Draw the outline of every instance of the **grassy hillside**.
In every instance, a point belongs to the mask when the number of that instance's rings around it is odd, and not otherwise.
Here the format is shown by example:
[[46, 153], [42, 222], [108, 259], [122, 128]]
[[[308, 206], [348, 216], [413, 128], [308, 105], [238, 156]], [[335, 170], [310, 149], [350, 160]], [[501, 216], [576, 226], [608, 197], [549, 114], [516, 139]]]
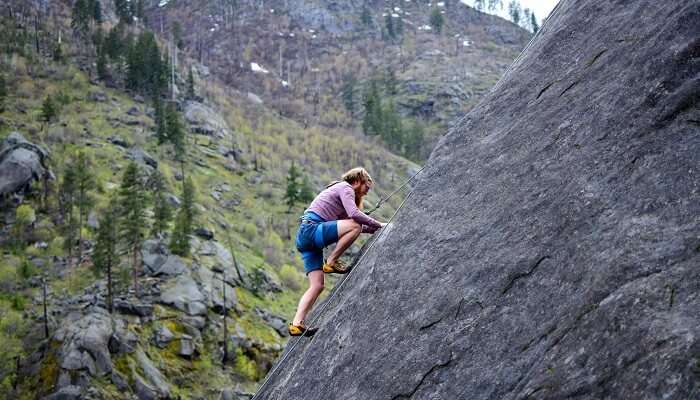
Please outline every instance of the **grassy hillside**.
[[[209, 311], [201, 342], [197, 344], [200, 355], [190, 360], [178, 356], [172, 346], [161, 348], [153, 345], [153, 333], [165, 324], [174, 333], [185, 332], [180, 311], [154, 303], [153, 318], [142, 320], [123, 315], [118, 317], [138, 339], [138, 346], [171, 382], [172, 396], [213, 396], [223, 388], [240, 384], [240, 390], [252, 391], [286, 341], [254, 311], [256, 307], [290, 320], [306, 281], [292, 240], [302, 203], [289, 212], [283, 200], [287, 172], [292, 162], [301, 167], [316, 191], [348, 169], [362, 164], [374, 175], [377, 190], [368, 195], [371, 204], [405, 180], [417, 165], [391, 154], [371, 140], [343, 130], [330, 131], [315, 125], [304, 127], [209, 77], [206, 81], [198, 79], [195, 88], [202, 101], [225, 120], [231, 133], [222, 138], [188, 133], [185, 174], [193, 179], [197, 193], [195, 226], [212, 230], [216, 244], [232, 249], [249, 278], [263, 271], [282, 288], [282, 292], [236, 287], [237, 307], [227, 313], [230, 331], [240, 331], [255, 344], [251, 349], [236, 348], [236, 357], [222, 370], [217, 352], [221, 335], [221, 315]], [[0, 360], [1, 393], [27, 399], [52, 392], [60, 377], [56, 343], [43, 339], [41, 275], [47, 277], [49, 328], [51, 336], [71, 312], [84, 312], [87, 299], [105, 279], [94, 274], [89, 256], [96, 232], [83, 227], [87, 257], [78, 265], [67, 261], [57, 199], [66, 164], [74, 160], [78, 151], [86, 153], [91, 163], [90, 171], [95, 178], [93, 212], [98, 219], [121, 182], [131, 148], [139, 148], [150, 154], [158, 163], [169, 192], [180, 198], [179, 164], [174, 161], [172, 145], [157, 145], [151, 102], [120, 88], [111, 88], [95, 78], [93, 58], [84, 56], [84, 46], [67, 30], [66, 10], [56, 5], [55, 21], [47, 20], [44, 31], [52, 42], [61, 30], [63, 61], [54, 61], [50, 54], [36, 53], [30, 45], [4, 54], [1, 62], [8, 86], [5, 111], [0, 114], [0, 141], [16, 130], [28, 140], [50, 150], [49, 164], [55, 176], [44, 202], [40, 184], [20, 202], [33, 208], [36, 218], [23, 232], [24, 240], [18, 245], [15, 235], [17, 202], [9, 198], [3, 200], [2, 217], [3, 252], [0, 262], [0, 334], [6, 350]], [[199, 251], [206, 240], [195, 239], [192, 255], [182, 260], [193, 272], [215, 268], [220, 261]], [[107, 376], [90, 380], [100, 398], [120, 398], [124, 395]], [[123, 258], [116, 277], [117, 294], [130, 297], [129, 259]], [[114, 369], [127, 377], [141, 368], [133, 354], [114, 357]], [[41, 121], [42, 104], [48, 95], [61, 104], [57, 119], [49, 123]], [[377, 218], [385, 221], [402, 198], [400, 193], [379, 210]], [[235, 160], [218, 152], [219, 146], [236, 148], [241, 152]], [[143, 276], [140, 283], [147, 288], [168, 282]], [[184, 60], [179, 75], [182, 83], [189, 60]], [[20, 374], [16, 374], [16, 356], [20, 361]], [[128, 146], [114, 144], [117, 137]]]

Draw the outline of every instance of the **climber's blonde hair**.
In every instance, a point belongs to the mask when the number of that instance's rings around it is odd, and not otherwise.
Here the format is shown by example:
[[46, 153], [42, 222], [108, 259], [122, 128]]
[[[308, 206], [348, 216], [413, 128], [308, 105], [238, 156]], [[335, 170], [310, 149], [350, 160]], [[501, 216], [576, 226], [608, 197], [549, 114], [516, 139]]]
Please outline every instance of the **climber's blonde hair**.
[[358, 181], [365, 183], [373, 183], [372, 179], [368, 172], [362, 167], [358, 167], [351, 169], [342, 175], [341, 178], [342, 180], [352, 184]]

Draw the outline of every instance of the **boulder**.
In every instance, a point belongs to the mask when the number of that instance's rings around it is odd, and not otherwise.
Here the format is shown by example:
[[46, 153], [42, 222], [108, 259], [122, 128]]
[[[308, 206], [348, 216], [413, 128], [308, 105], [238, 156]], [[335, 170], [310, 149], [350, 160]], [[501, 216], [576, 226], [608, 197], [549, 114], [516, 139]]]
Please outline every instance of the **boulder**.
[[187, 359], [191, 359], [197, 357], [199, 353], [192, 337], [188, 335], [182, 335], [180, 339], [180, 347], [178, 353], [178, 355], [182, 357]]
[[226, 299], [225, 305], [227, 310], [231, 310], [237, 307], [237, 296], [233, 287], [231, 287], [229, 283], [222, 284], [221, 280], [222, 276], [220, 274], [216, 274], [206, 267], [201, 267], [196, 270], [195, 275], [201, 283], [203, 293], [205, 294], [207, 305], [218, 313], [223, 313], [224, 309], [224, 291], [225, 289]]
[[134, 299], [114, 299], [113, 305], [115, 310], [120, 313], [129, 315], [133, 315], [141, 317], [150, 317], [153, 313], [153, 306], [151, 303], [147, 303]]
[[165, 198], [169, 205], [173, 207], [179, 207], [181, 204], [181, 202], [178, 197], [172, 194], [168, 193], [169, 194], [166, 194]]
[[145, 267], [146, 273], [152, 276], [175, 276], [184, 273], [188, 270], [186, 265], [179, 256], [171, 254], [166, 246], [162, 241], [150, 239], [145, 241], [142, 250], [142, 259]]
[[214, 237], [214, 232], [206, 228], [200, 227], [194, 230], [195, 235], [196, 235], [206, 240], [212, 240]]
[[128, 142], [120, 136], [116, 135], [111, 135], [108, 139], [109, 142], [117, 146], [127, 149], [129, 146]]
[[43, 398], [43, 400], [81, 400], [85, 397], [83, 397], [81, 388], [77, 386], [70, 385], [61, 388], [56, 392], [50, 395]]
[[153, 168], [157, 169], [158, 165], [157, 161], [152, 156], [142, 149], [137, 147], [133, 147], [128, 151], [127, 158], [134, 161], [139, 164]]
[[34, 144], [27, 141], [22, 135], [17, 132], [12, 132], [3, 142], [0, 146], [0, 196], [8, 195], [19, 192], [26, 192], [33, 182], [48, 179], [52, 176], [50, 171], [46, 165], [46, 160], [49, 154], [46, 150]]
[[87, 226], [92, 229], [95, 230], [99, 229], [99, 220], [96, 213], [92, 210], [88, 215], [87, 222]]
[[211, 136], [217, 139], [232, 138], [232, 133], [228, 125], [221, 115], [206, 105], [202, 103], [194, 101], [187, 101], [184, 105], [184, 117], [189, 124], [193, 133], [202, 135]]
[[288, 331], [287, 322], [285, 318], [275, 315], [274, 315], [267, 311], [256, 307], [254, 312], [277, 332], [282, 338], [288, 336]]
[[166, 326], [162, 325], [157, 328], [154, 334], [154, 341], [157, 347], [162, 348], [167, 347], [170, 342], [175, 339], [175, 336]]
[[[144, 380], [137, 374], [135, 374], [136, 387], [135, 390], [139, 398], [153, 398], [158, 399], [170, 397], [170, 388], [167, 380], [158, 369], [154, 366], [152, 362], [144, 352], [140, 349], [136, 351], [135, 356], [139, 371], [142, 372]], [[144, 397], [141, 397], [140, 390]], [[154, 395], [157, 397], [149, 397]]]
[[206, 298], [201, 292], [196, 283], [189, 275], [181, 275], [176, 278], [171, 280], [165, 284], [165, 287], [161, 294], [160, 299], [161, 303], [172, 306], [191, 315], [206, 315], [207, 309], [205, 304]]
[[70, 313], [63, 321], [52, 337], [54, 341], [60, 343], [57, 353], [58, 365], [67, 372], [87, 371], [92, 377], [103, 376], [111, 372], [113, 367], [109, 347], [109, 343], [113, 333], [113, 325], [110, 317], [106, 310], [95, 306], [85, 314], [78, 312]]

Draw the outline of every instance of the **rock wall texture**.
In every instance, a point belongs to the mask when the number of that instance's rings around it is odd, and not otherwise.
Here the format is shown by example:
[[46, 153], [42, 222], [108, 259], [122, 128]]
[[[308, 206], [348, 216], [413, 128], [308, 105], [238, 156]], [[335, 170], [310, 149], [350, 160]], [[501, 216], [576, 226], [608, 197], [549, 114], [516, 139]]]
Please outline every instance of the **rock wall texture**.
[[700, 399], [700, 125], [700, 1], [599, 1], [563, 0], [540, 33], [484, 101], [454, 126], [436, 147], [409, 200], [362, 259], [319, 319], [320, 332], [297, 346], [255, 398], [266, 399]]

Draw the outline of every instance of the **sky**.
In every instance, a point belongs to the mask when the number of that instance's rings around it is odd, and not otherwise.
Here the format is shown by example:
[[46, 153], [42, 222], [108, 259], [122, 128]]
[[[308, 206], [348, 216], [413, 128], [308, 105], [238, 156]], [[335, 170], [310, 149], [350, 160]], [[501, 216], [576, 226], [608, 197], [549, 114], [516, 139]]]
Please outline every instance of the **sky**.
[[[558, 0], [518, 0], [523, 8], [529, 8], [534, 11], [537, 18], [540, 22], [546, 17], [555, 6], [558, 2]], [[503, 10], [499, 10], [497, 14], [506, 18], [507, 18], [507, 5], [509, 2], [509, 0], [503, 0], [504, 5]], [[460, 0], [464, 3], [469, 5], [473, 5], [474, 1], [472, 0]]]

